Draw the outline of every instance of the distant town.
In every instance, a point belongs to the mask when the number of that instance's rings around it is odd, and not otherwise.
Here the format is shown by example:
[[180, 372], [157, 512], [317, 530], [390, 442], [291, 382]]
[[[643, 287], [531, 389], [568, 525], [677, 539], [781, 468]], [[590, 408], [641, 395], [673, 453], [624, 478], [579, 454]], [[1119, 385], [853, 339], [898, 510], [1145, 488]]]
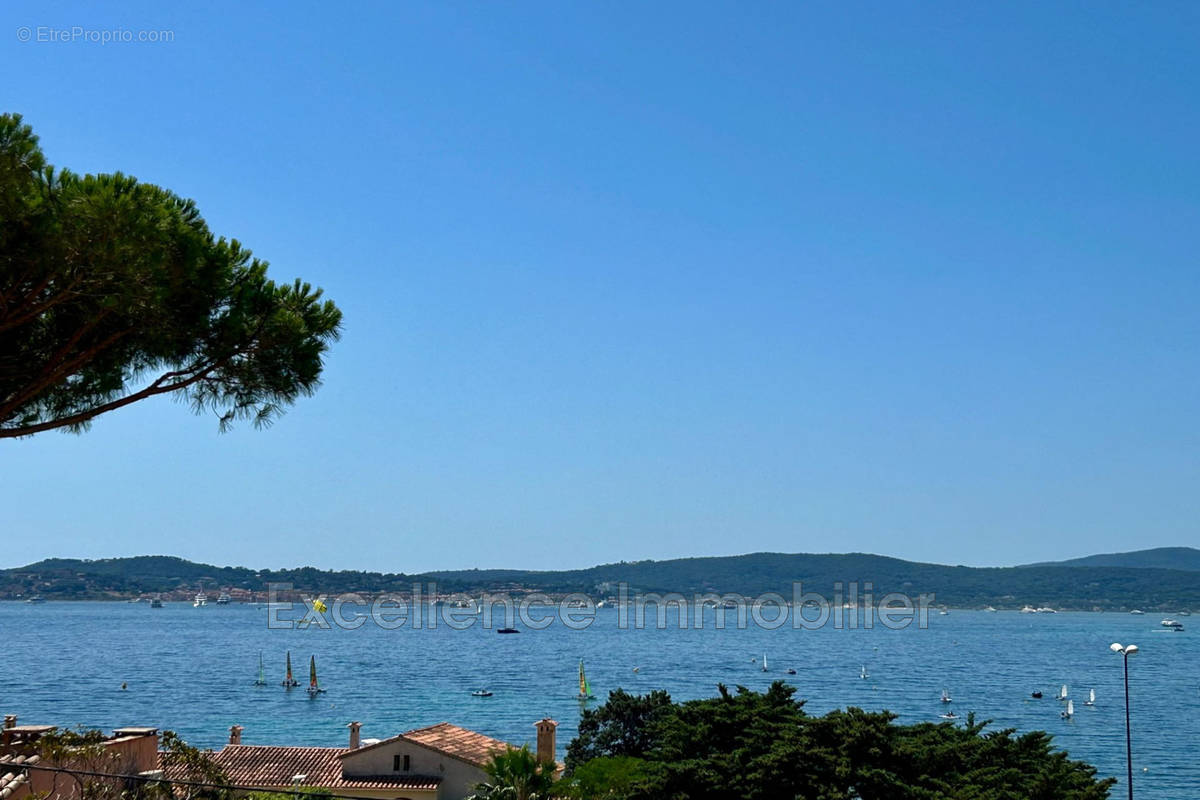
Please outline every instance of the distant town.
[[311, 597], [352, 593], [366, 600], [386, 595], [412, 601], [415, 586], [423, 602], [464, 604], [483, 593], [502, 593], [517, 597], [540, 594], [553, 601], [580, 594], [598, 604], [618, 602], [618, 586], [631, 592], [734, 593], [749, 597], [774, 592], [790, 598], [797, 581], [807, 589], [829, 597], [851, 582], [870, 586], [877, 597], [890, 592], [932, 596], [938, 606], [1003, 610], [1166, 611], [1200, 608], [1200, 550], [1192, 548], [1163, 548], [1126, 553], [1091, 556], [1071, 561], [1013, 567], [988, 568], [926, 564], [867, 554], [753, 554], [723, 557], [623, 562], [570, 571], [468, 570], [413, 574], [320, 570], [312, 567], [266, 570], [206, 565], [164, 555], [94, 560], [54, 559], [0, 571], [0, 600], [91, 600], [219, 604], [268, 602], [273, 584], [278, 601], [298, 602]]

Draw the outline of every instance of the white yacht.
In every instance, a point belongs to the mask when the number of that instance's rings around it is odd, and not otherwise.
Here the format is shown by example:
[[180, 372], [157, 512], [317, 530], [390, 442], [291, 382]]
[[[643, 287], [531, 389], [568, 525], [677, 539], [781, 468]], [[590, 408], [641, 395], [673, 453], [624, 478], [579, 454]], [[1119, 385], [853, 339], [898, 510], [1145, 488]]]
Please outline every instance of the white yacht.
[[228, 605], [232, 600], [231, 595], [227, 592], [221, 592], [216, 600], [216, 604], [221, 605]]
[[203, 592], [199, 592], [194, 598], [193, 606], [199, 608], [207, 605], [208, 598]]

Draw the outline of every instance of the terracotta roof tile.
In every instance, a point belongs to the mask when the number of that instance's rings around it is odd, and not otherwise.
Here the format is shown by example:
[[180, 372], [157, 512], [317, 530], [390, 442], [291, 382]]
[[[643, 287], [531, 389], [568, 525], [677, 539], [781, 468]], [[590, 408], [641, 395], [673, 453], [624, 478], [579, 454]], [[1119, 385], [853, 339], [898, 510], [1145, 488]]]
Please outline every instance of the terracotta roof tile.
[[449, 723], [445, 722], [427, 727], [409, 731], [398, 737], [481, 767], [488, 763], [494, 754], [503, 752], [512, 746], [507, 743]]
[[14, 754], [6, 754], [0, 757], [0, 800], [10, 797], [23, 785], [27, 783], [26, 773], [21, 767], [27, 764], [36, 764], [41, 758], [37, 755], [31, 755], [27, 756]]
[[340, 756], [351, 751], [341, 748], [236, 745], [227, 745], [211, 757], [225, 772], [233, 785], [267, 788], [291, 788], [294, 775], [305, 774], [304, 785], [329, 789], [339, 794], [354, 789], [389, 789], [431, 790], [438, 788], [440, 777], [419, 775], [343, 777]]

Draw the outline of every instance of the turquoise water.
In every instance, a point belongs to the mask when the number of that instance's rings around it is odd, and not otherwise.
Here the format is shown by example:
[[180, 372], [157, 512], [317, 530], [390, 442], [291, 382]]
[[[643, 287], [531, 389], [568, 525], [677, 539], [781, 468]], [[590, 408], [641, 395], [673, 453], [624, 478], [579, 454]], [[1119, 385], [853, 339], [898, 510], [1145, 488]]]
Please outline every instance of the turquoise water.
[[[149, 725], [176, 730], [195, 745], [220, 747], [232, 723], [245, 726], [244, 742], [338, 746], [347, 740], [346, 722], [363, 721], [363, 736], [380, 738], [445, 720], [518, 744], [533, 739], [533, 722], [547, 715], [559, 721], [559, 755], [578, 725], [577, 666], [582, 657], [598, 699], [617, 686], [637, 693], [662, 688], [679, 700], [713, 695], [719, 682], [761, 689], [777, 678], [793, 683], [813, 714], [848, 705], [896, 711], [902, 721], [938, 720], [942, 686], [951, 690], [955, 712], [993, 719], [996, 727], [1049, 730], [1059, 746], [1122, 780], [1112, 796], [1124, 796], [1125, 759], [1121, 659], [1107, 649], [1111, 642], [1137, 643], [1142, 652], [1131, 658], [1135, 786], [1139, 798], [1200, 797], [1200, 622], [1179, 633], [1158, 630], [1159, 616], [1081, 613], [1048, 615], [956, 611], [931, 618], [929, 629], [715, 630], [620, 630], [614, 609], [602, 609], [592, 627], [579, 632], [557, 625], [508, 637], [476, 627], [468, 630], [361, 627], [357, 629], [268, 629], [266, 609], [237, 605], [196, 608], [180, 602], [156, 610], [143, 603], [0, 603], [0, 639], [5, 645], [0, 713], [18, 713], [21, 722], [102, 727]], [[325, 694], [311, 701], [303, 690], [286, 691], [278, 686], [289, 647], [297, 676], [305, 684], [309, 654], [315, 653]], [[1076, 703], [1076, 718], [1064, 722], [1053, 695], [1066, 682]], [[253, 687], [260, 649], [266, 661], [268, 686]], [[469, 696], [477, 686], [494, 691], [490, 699]], [[1098, 696], [1094, 708], [1082, 705], [1092, 687]], [[761, 672], [762, 653], [768, 654], [770, 672]], [[1029, 698], [1035, 688], [1046, 693], [1042, 701]], [[871, 677], [859, 678], [864, 664]]]

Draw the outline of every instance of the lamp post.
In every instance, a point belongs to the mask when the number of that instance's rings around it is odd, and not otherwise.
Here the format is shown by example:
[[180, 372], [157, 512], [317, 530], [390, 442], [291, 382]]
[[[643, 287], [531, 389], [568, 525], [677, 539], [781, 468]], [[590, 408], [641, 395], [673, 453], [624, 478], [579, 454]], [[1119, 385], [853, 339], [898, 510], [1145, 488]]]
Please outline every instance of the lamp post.
[[1133, 644], [1124, 646], [1119, 643], [1110, 644], [1110, 650], [1123, 656], [1124, 666], [1125, 712], [1125, 718], [1127, 753], [1127, 774], [1128, 796], [1129, 800], [1133, 800], [1131, 735], [1130, 726], [1129, 674], [1128, 669], [1128, 657], [1138, 651], [1137, 645]]
[[307, 779], [307, 774], [296, 774], [292, 776], [292, 780], [294, 792], [294, 800], [299, 800], [300, 794], [300, 787]]

